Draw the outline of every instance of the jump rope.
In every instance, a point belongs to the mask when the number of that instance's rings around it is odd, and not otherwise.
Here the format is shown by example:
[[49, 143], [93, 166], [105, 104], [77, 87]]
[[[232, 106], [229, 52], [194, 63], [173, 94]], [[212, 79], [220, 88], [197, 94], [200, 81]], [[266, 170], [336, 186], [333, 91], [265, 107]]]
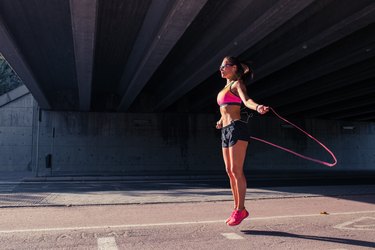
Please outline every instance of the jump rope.
[[[301, 158], [307, 160], [320, 164], [330, 167], [332, 167], [336, 165], [337, 164], [337, 160], [335, 156], [332, 151], [321, 142], [317, 139], [301, 128], [286, 119], [278, 114], [272, 107], [268, 107], [274, 114], [277, 117], [283, 121], [297, 129], [307, 136], [313, 140], [329, 153], [332, 157], [334, 161], [333, 163], [326, 162], [321, 160], [306, 156], [293, 151], [289, 149], [275, 144], [266, 140], [252, 136], [250, 136], [250, 138], [261, 142], [277, 148], [292, 154]], [[248, 123], [250, 116], [246, 111], [247, 117], [247, 121], [244, 123]]]

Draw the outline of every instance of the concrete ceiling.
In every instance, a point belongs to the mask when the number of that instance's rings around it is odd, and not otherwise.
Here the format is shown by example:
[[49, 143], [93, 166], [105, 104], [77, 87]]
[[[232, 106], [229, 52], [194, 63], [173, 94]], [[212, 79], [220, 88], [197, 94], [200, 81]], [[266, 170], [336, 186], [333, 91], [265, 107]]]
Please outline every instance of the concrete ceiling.
[[316, 118], [363, 121], [375, 121], [375, 2], [371, 0], [222, 0], [11, 0], [0, 0], [0, 51], [27, 86], [42, 108], [57, 110], [134, 112], [217, 112], [216, 94], [225, 84], [217, 69], [225, 55], [237, 56], [251, 64], [255, 71], [255, 79], [247, 84], [249, 95], [257, 101], [270, 105], [284, 115]]

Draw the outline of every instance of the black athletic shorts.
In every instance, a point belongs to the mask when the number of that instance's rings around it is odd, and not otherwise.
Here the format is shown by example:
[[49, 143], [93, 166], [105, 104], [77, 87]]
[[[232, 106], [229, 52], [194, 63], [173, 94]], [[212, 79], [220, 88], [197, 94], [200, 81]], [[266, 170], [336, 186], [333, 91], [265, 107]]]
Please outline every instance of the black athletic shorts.
[[223, 148], [227, 148], [232, 146], [236, 144], [238, 140], [248, 141], [250, 140], [250, 136], [248, 128], [246, 123], [240, 120], [235, 120], [237, 121], [232, 121], [231, 124], [230, 124], [226, 126], [221, 129], [221, 134], [222, 146]]

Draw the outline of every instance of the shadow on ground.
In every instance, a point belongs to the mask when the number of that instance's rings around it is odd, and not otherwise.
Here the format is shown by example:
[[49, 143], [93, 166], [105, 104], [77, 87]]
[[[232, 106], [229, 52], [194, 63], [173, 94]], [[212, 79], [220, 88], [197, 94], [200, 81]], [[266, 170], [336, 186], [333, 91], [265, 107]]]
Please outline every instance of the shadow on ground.
[[283, 238], [295, 238], [307, 240], [320, 241], [336, 243], [348, 245], [366, 247], [375, 248], [375, 243], [373, 242], [357, 240], [352, 239], [340, 238], [332, 237], [318, 236], [306, 235], [289, 233], [285, 232], [275, 231], [270, 231], [248, 230], [243, 230], [242, 232], [245, 234], [255, 236], [265, 236]]

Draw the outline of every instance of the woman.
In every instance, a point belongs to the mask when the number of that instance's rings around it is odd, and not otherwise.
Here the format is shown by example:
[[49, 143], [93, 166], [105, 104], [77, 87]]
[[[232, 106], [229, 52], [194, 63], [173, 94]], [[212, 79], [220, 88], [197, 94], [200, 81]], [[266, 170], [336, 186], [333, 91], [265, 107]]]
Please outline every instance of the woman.
[[261, 114], [268, 113], [269, 107], [254, 102], [247, 94], [246, 87], [244, 81], [251, 73], [249, 67], [242, 63], [236, 57], [225, 57], [220, 67], [221, 77], [226, 79], [226, 85], [219, 93], [217, 97], [217, 101], [220, 107], [221, 118], [216, 125], [216, 129], [221, 129], [222, 145], [222, 151], [227, 173], [229, 177], [231, 189], [234, 201], [234, 210], [231, 215], [225, 222], [230, 226], [234, 226], [240, 224], [249, 214], [244, 205], [247, 185], [243, 170], [243, 166], [247, 148], [250, 137], [246, 123], [240, 120], [240, 112], [242, 103], [248, 108], [256, 111]]

